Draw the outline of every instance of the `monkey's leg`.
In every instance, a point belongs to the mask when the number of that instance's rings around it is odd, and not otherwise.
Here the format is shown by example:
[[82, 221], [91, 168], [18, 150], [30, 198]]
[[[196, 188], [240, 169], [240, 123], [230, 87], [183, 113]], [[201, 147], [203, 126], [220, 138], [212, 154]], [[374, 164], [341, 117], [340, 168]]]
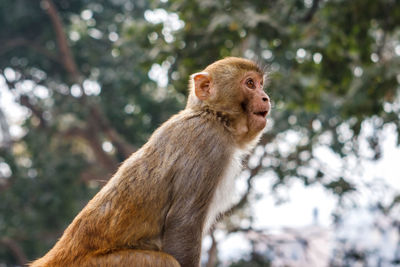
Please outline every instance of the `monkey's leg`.
[[81, 266], [93, 267], [91, 266], [102, 267], [155, 267], [180, 267], [180, 265], [174, 257], [166, 253], [157, 251], [143, 250], [135, 250], [127, 249], [113, 252], [108, 254], [101, 255], [97, 255], [92, 257]]

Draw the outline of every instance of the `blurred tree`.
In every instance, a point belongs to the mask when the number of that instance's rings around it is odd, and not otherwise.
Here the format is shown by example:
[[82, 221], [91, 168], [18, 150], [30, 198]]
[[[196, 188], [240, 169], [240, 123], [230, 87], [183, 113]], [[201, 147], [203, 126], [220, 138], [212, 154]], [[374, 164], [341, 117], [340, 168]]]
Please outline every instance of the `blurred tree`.
[[[188, 75], [224, 56], [243, 56], [254, 59], [268, 67], [270, 82], [267, 90], [275, 104], [268, 129], [254, 155], [246, 162], [247, 190], [231, 212], [243, 219], [252, 216], [245, 207], [253, 198], [252, 181], [267, 169], [273, 174], [275, 188], [294, 178], [302, 179], [304, 184], [321, 183], [341, 198], [356, 189], [345, 174], [349, 166], [345, 164], [349, 155], [379, 159], [381, 155], [379, 132], [387, 124], [392, 124], [400, 133], [399, 106], [400, 60], [400, 4], [397, 0], [363, 1], [326, 0], [222, 1], [200, 0], [114, 0], [110, 1], [74, 0], [51, 1], [5, 0], [0, 3], [0, 80], [26, 113], [21, 134], [7, 142], [4, 133], [0, 156], [0, 263], [19, 265], [44, 253], [81, 208], [117, 168], [118, 164], [145, 141], [154, 129], [171, 115], [184, 106]], [[332, 171], [316, 159], [314, 150], [322, 146], [328, 147], [344, 160], [343, 169]], [[373, 125], [372, 135], [368, 136], [370, 154], [366, 155], [360, 147], [359, 137], [363, 122], [369, 120]], [[226, 219], [223, 229], [228, 233], [243, 230], [237, 222]], [[209, 267], [215, 265], [216, 240], [212, 238]], [[1, 130], [5, 133], [8, 127], [0, 109]], [[238, 266], [259, 266], [258, 259], [254, 258], [254, 264], [241, 262]]]

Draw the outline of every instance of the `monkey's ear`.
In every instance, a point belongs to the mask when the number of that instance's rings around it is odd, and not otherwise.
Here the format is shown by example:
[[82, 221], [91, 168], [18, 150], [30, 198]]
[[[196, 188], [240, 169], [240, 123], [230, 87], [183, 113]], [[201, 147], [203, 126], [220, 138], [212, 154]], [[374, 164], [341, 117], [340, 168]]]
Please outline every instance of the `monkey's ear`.
[[210, 75], [206, 72], [200, 72], [192, 75], [192, 77], [194, 85], [194, 92], [198, 99], [203, 100], [201, 101], [206, 100], [211, 96], [212, 92], [211, 83], [211, 79]]

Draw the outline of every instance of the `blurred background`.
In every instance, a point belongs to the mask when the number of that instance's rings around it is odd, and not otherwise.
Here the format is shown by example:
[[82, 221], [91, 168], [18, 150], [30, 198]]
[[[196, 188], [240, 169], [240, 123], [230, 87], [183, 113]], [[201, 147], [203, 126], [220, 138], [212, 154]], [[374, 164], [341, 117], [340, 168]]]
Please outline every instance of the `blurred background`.
[[0, 266], [21, 266], [45, 253], [54, 243], [74, 217], [115, 171], [119, 164], [146, 141], [154, 129], [185, 105], [189, 75], [226, 56], [239, 56], [255, 60], [268, 69], [270, 82], [266, 89], [273, 102], [267, 128], [253, 154], [244, 163], [245, 169], [237, 181], [236, 205], [203, 241], [202, 264], [208, 266], [400, 266], [400, 2], [396, 0], [251, 0], [247, 1], [225, 0], [1, 0], [0, 8]]

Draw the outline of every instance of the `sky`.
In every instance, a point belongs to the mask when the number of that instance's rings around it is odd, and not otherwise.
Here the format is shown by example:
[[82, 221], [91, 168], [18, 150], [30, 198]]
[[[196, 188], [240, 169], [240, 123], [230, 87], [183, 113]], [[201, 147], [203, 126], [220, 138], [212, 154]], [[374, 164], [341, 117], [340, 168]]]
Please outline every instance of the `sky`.
[[[317, 184], [305, 187], [300, 180], [295, 180], [287, 187], [285, 187], [285, 193], [288, 197], [288, 201], [280, 205], [275, 205], [275, 200], [273, 196], [266, 196], [257, 203], [254, 208], [254, 212], [257, 216], [257, 224], [261, 227], [271, 228], [284, 226], [291, 227], [302, 227], [313, 223], [313, 210], [317, 207], [319, 215], [318, 218], [319, 224], [327, 227], [332, 224], [332, 215], [337, 203], [337, 198], [319, 184]], [[356, 184], [359, 191], [355, 193], [355, 197], [361, 205], [367, 205], [372, 201], [384, 198], [390, 198], [394, 192], [400, 193], [400, 149], [396, 144], [396, 134], [393, 125], [386, 125], [382, 133], [382, 148], [383, 154], [382, 158], [377, 161], [365, 159], [358, 162], [351, 157], [347, 163], [350, 164], [350, 169], [355, 172], [349, 174], [348, 177], [352, 183]], [[319, 159], [329, 170], [341, 169], [343, 161], [330, 150], [325, 147], [321, 147], [317, 149], [316, 155]], [[269, 182], [267, 177], [257, 180], [256, 188], [266, 188]], [[362, 138], [369, 134], [371, 127], [370, 123], [364, 123], [362, 133]], [[374, 188], [373, 192], [365, 185], [376, 184]], [[389, 191], [379, 187], [385, 184], [389, 185]], [[364, 141], [360, 143], [366, 147], [367, 145]]]

